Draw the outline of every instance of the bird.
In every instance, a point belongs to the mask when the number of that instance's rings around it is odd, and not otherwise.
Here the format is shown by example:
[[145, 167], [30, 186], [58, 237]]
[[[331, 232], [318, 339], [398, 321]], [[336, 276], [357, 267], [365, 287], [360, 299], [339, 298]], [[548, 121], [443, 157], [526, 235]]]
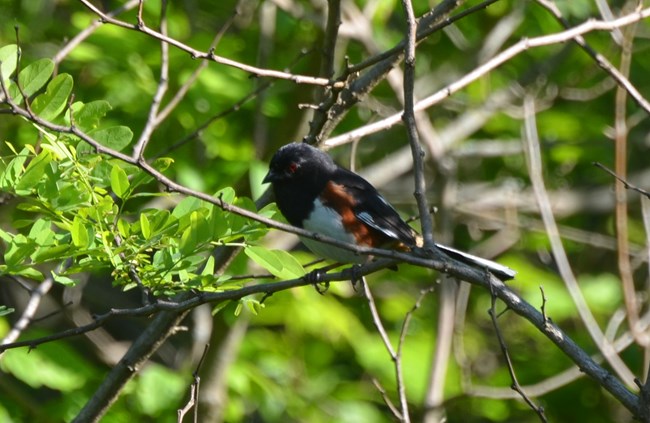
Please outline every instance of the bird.
[[[337, 240], [361, 246], [380, 248], [391, 248], [406, 252], [422, 246], [422, 237], [402, 219], [396, 210], [377, 190], [373, 185], [361, 176], [340, 166], [326, 153], [308, 143], [289, 143], [280, 148], [271, 159], [268, 172], [263, 180], [263, 184], [270, 183], [278, 209], [290, 224], [308, 231], [326, 235]], [[508, 267], [437, 243], [437, 248], [453, 258], [475, 268], [487, 270], [503, 281], [515, 278], [516, 272]], [[302, 242], [316, 255], [336, 262], [359, 264], [366, 262], [368, 258], [346, 249], [305, 237], [300, 237]]]

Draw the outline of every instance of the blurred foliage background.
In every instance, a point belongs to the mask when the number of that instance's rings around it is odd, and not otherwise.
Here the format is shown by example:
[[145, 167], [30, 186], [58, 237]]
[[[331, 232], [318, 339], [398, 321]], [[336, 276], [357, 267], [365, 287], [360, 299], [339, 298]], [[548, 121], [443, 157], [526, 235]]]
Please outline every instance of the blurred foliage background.
[[[427, 162], [428, 200], [438, 208], [435, 216], [438, 240], [497, 259], [520, 272], [511, 284], [533, 305], [541, 305], [540, 285], [547, 296], [546, 313], [590, 354], [597, 352], [556, 268], [532, 192], [523, 147], [523, 94], [535, 96], [546, 186], [574, 274], [599, 324], [614, 339], [627, 331], [616, 254], [613, 178], [592, 164], [595, 160], [613, 169], [616, 84], [573, 42], [527, 50], [425, 112], [430, 136], [438, 145], [439, 156]], [[237, 304], [230, 304], [213, 317], [210, 306], [197, 307], [185, 321], [187, 329], [172, 337], [134, 379], [102, 421], [175, 421], [176, 411], [187, 402], [192, 375], [207, 341], [211, 345], [202, 368], [201, 421], [328, 422], [387, 422], [393, 419], [375, 383], [379, 383], [396, 402], [394, 367], [371, 321], [366, 300], [348, 284], [336, 283], [323, 296], [308, 287], [278, 293], [266, 300], [260, 313], [234, 314]], [[233, 186], [239, 196], [259, 197], [264, 189], [260, 184], [270, 157], [279, 146], [304, 137], [320, 88], [286, 81], [255, 78], [237, 69], [209, 62], [178, 105], [153, 135], [145, 156], [174, 158], [166, 174], [183, 185], [208, 193]], [[327, 5], [324, 0], [224, 1], [193, 0], [168, 4], [168, 36], [206, 52], [221, 31], [215, 54], [248, 64], [305, 75], [318, 75]], [[106, 373], [148, 323], [147, 319], [117, 318], [91, 334], [38, 346], [7, 351], [0, 359], [0, 420], [10, 422], [70, 420], [90, 397]], [[538, 417], [508, 389], [511, 383], [488, 313], [490, 293], [452, 282], [456, 307], [451, 351], [446, 370], [442, 407], [449, 422], [538, 421]], [[129, 126], [137, 137], [145, 124], [160, 72], [160, 41], [141, 33], [103, 24], [57, 63], [57, 72], [72, 74], [77, 101], [107, 100], [112, 106], [103, 123]], [[562, 31], [555, 19], [537, 3], [500, 0], [429, 37], [418, 46], [416, 94], [420, 99], [447, 86], [520, 39]], [[392, 341], [396, 343], [403, 320], [423, 290], [433, 288], [413, 314], [403, 348], [405, 386], [414, 421], [422, 420], [442, 311], [441, 274], [401, 264], [398, 271], [383, 271], [368, 278]], [[13, 26], [18, 26], [23, 63], [57, 56], [68, 42], [98, 19], [78, 1], [71, 0], [0, 0], [0, 46], [17, 42]], [[404, 128], [399, 125], [330, 151], [337, 160], [369, 177], [405, 216], [416, 214], [410, 163], [401, 153], [408, 145]], [[113, 287], [110, 272], [81, 274], [75, 286], [57, 285], [44, 300], [23, 340], [55, 333], [111, 308], [138, 306], [139, 294]], [[345, 0], [336, 58], [337, 70], [388, 49], [403, 39], [405, 16], [398, 0]], [[570, 360], [527, 322], [507, 311], [499, 320], [521, 385], [538, 384], [571, 367]], [[631, 415], [596, 383], [579, 376], [535, 398], [544, 408], [550, 421], [630, 421]], [[627, 168], [630, 182], [649, 188], [647, 113], [627, 99]], [[349, 113], [333, 132], [335, 136], [401, 111], [400, 92], [387, 79]], [[638, 194], [629, 193], [627, 218], [635, 282], [643, 313], [647, 308], [648, 275], [646, 237]], [[635, 26], [629, 76], [641, 94], [650, 92], [647, 21]], [[170, 46], [169, 89], [164, 105], [202, 63]], [[0, 114], [0, 135], [15, 145], [35, 143], [39, 135], [19, 118]], [[595, 2], [589, 0], [556, 1], [571, 26], [602, 15]], [[615, 30], [587, 34], [588, 43], [618, 67], [622, 57]], [[0, 277], [0, 303], [21, 310], [29, 294], [11, 278]], [[646, 349], [634, 343], [620, 354], [635, 375], [643, 380], [647, 366]], [[153, 200], [146, 198], [128, 203], [133, 215], [146, 208], [170, 208], [181, 199], [172, 195]], [[9, 232], [22, 213], [11, 200], [0, 208], [0, 225]], [[145, 0], [143, 17], [149, 26], [157, 27], [161, 2]], [[271, 231], [266, 245], [290, 249], [296, 239]], [[243, 254], [235, 258], [233, 273], [260, 272]], [[636, 2], [608, 1], [615, 15], [636, 6]], [[0, 337], [10, 329], [16, 315], [0, 316]], [[93, 2], [104, 10], [115, 10], [123, 1]], [[414, 4], [418, 17], [433, 6], [420, 0]], [[137, 7], [118, 16], [134, 24]], [[303, 264], [313, 258], [299, 247], [296, 255]], [[479, 2], [469, 1], [455, 13]], [[3, 142], [0, 153], [10, 154]]]

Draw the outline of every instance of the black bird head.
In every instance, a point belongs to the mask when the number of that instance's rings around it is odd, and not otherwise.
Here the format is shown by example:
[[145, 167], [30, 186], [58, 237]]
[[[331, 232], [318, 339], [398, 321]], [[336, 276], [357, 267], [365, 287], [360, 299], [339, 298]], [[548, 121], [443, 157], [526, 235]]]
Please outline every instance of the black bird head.
[[277, 151], [272, 158], [269, 166], [269, 170], [262, 183], [271, 183], [278, 207], [287, 220], [295, 226], [302, 227], [302, 219], [308, 215], [313, 208], [313, 203], [336, 171], [338, 167], [330, 156], [316, 148], [304, 143], [292, 143], [284, 146]]
[[304, 143], [293, 143], [284, 146], [277, 151], [271, 160], [268, 173], [264, 178], [263, 183], [272, 183], [275, 187], [281, 185], [290, 185], [298, 179], [302, 182], [306, 181], [313, 182], [317, 179], [325, 180], [327, 176], [336, 170], [337, 166], [329, 155], [316, 148]]

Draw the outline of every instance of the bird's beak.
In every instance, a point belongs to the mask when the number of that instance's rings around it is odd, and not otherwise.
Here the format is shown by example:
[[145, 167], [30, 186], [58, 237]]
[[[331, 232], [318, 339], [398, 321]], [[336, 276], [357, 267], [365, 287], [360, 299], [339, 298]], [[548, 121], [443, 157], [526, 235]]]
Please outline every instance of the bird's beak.
[[275, 181], [276, 179], [276, 174], [271, 170], [269, 170], [269, 171], [264, 178], [262, 182], [262, 183], [266, 184], [267, 183], [271, 183]]

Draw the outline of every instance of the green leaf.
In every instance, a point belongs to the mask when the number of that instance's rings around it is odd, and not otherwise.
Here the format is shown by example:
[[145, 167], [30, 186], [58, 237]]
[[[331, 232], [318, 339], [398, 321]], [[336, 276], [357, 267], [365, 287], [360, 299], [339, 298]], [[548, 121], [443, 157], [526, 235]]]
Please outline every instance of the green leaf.
[[261, 197], [264, 192], [268, 189], [267, 185], [262, 184], [262, 181], [268, 171], [268, 164], [261, 162], [257, 160], [253, 160], [250, 164], [249, 171], [249, 179], [251, 190], [251, 195], [252, 199], [256, 200]]
[[[45, 173], [45, 169], [52, 159], [51, 154], [48, 150], [43, 150], [40, 154], [31, 160], [19, 182], [18, 183], [15, 188], [17, 193], [23, 195], [28, 194], [31, 189], [36, 186], [43, 177]], [[23, 191], [22, 193], [18, 191]]]
[[34, 113], [44, 119], [50, 121], [54, 119], [65, 109], [69, 95], [72, 91], [73, 85], [73, 78], [68, 74], [63, 73], [58, 75], [51, 80], [47, 87], [46, 92], [36, 97], [32, 103], [31, 108]]
[[166, 157], [160, 157], [162, 158], [158, 158], [153, 161], [152, 166], [153, 167], [160, 172], [162, 172], [166, 170], [174, 163], [174, 159]]
[[190, 225], [186, 228], [181, 237], [180, 249], [183, 253], [188, 254], [194, 252], [199, 247], [210, 240], [211, 236], [208, 230], [206, 220], [200, 211], [196, 210], [190, 214]]
[[0, 176], [0, 189], [8, 190], [13, 188], [18, 182], [24, 170], [23, 166], [29, 156], [29, 151], [27, 148], [23, 148], [19, 155], [12, 159], [3, 172]]
[[118, 165], [116, 164], [112, 166], [111, 175], [111, 188], [116, 195], [120, 198], [124, 199], [124, 197], [127, 193], [129, 189], [130, 185], [126, 172]]
[[20, 266], [22, 267], [11, 269], [10, 273], [15, 276], [21, 276], [41, 282], [45, 279], [43, 274], [37, 270], [32, 267], [26, 266]]
[[141, 232], [142, 232], [143, 236], [146, 240], [150, 239], [151, 235], [151, 229], [150, 222], [145, 213], [141, 213], [139, 218], [140, 222]]
[[39, 247], [31, 256], [34, 263], [41, 263], [52, 260], [65, 258], [64, 257], [68, 254], [71, 246], [66, 244], [64, 245], [57, 245], [49, 247]]
[[220, 190], [216, 193], [215, 193], [214, 197], [219, 198], [225, 202], [228, 203], [232, 204], [235, 200], [236, 196], [235, 190], [231, 187], [227, 187], [225, 188]]
[[55, 234], [51, 227], [52, 224], [50, 220], [45, 219], [41, 219], [36, 220], [33, 224], [30, 230], [29, 237], [35, 241], [39, 246], [45, 246], [53, 244]]
[[152, 417], [148, 420], [161, 420], [166, 414], [170, 404], [174, 404], [181, 400], [187, 389], [187, 381], [185, 377], [178, 372], [172, 371], [163, 366], [153, 363], [145, 368], [141, 373], [137, 381], [137, 389], [134, 393], [136, 405], [140, 408], [143, 414]]
[[0, 72], [2, 73], [2, 77], [4, 81], [8, 81], [11, 76], [14, 72], [16, 68], [17, 62], [17, 56], [18, 48], [16, 44], [12, 44], [0, 48], [0, 63], [1, 61]]
[[[44, 386], [61, 391], [74, 391], [83, 387], [85, 380], [84, 375], [79, 372], [77, 368], [66, 366], [61, 362], [57, 362], [61, 357], [57, 355], [53, 355], [40, 349], [13, 349], [5, 352], [1, 364], [3, 370], [10, 373], [19, 380], [34, 388], [38, 388]], [[73, 358], [69, 354], [67, 358]]]
[[139, 186], [143, 184], [147, 183], [153, 180], [153, 177], [147, 173], [140, 169], [136, 169], [136, 173], [132, 175], [131, 183], [132, 189], [134, 189]]
[[12, 241], [13, 237], [13, 235], [8, 232], [7, 232], [1, 228], [0, 229], [0, 239], [1, 239], [6, 242], [9, 243]]
[[78, 282], [66, 276], [55, 274], [57, 273], [51, 272], [53, 278], [55, 282], [59, 283], [65, 286], [75, 286]]
[[191, 212], [198, 209], [203, 205], [202, 201], [194, 197], [186, 197], [177, 204], [171, 214], [177, 218], [180, 218], [187, 215]]
[[129, 145], [133, 137], [133, 133], [130, 128], [123, 126], [117, 126], [93, 131], [90, 134], [93, 138], [101, 144], [116, 151], [120, 151]]
[[[111, 108], [110, 104], [104, 100], [97, 100], [85, 104], [80, 102], [75, 102], [72, 106], [72, 117], [75, 125], [86, 132], [96, 129], [100, 121]], [[87, 147], [92, 151], [92, 147], [83, 141], [80, 145]], [[69, 111], [66, 115], [69, 124], [70, 113]]]
[[0, 305], [0, 317], [13, 313], [16, 310], [3, 305]]
[[123, 218], [119, 218], [117, 225], [119, 233], [123, 240], [129, 237], [131, 232], [130, 224], [125, 220]]
[[[54, 68], [54, 63], [51, 59], [43, 58], [30, 64], [20, 72], [18, 82], [23, 93], [25, 93], [28, 97], [33, 95], [44, 86], [52, 75]], [[11, 86], [10, 94], [17, 103], [21, 102], [23, 98], [19, 89], [14, 85]]]
[[246, 255], [262, 267], [278, 278], [283, 279], [293, 279], [301, 277], [306, 273], [302, 266], [292, 255], [285, 251], [281, 250], [271, 250], [258, 246], [249, 246], [244, 249]]
[[230, 229], [229, 222], [227, 217], [227, 213], [217, 207], [213, 207], [210, 215], [207, 221], [212, 238], [216, 240], [221, 238], [227, 235]]
[[73, 244], [77, 247], [85, 248], [89, 245], [89, 241], [88, 231], [82, 218], [81, 219], [78, 214], [74, 219], [71, 229], [71, 233]]
[[23, 263], [23, 261], [35, 251], [35, 244], [32, 240], [21, 234], [18, 234], [13, 237], [12, 241], [5, 252], [5, 263], [10, 267], [17, 267]]
[[204, 266], [204, 267], [201, 273], [202, 276], [213, 275], [214, 273], [215, 260], [213, 255], [210, 255]]
[[259, 301], [257, 299], [250, 297], [252, 298], [243, 298], [241, 301], [245, 303], [248, 307], [251, 312], [255, 315], [259, 315], [259, 312], [264, 308], [264, 304], [263, 304]]

